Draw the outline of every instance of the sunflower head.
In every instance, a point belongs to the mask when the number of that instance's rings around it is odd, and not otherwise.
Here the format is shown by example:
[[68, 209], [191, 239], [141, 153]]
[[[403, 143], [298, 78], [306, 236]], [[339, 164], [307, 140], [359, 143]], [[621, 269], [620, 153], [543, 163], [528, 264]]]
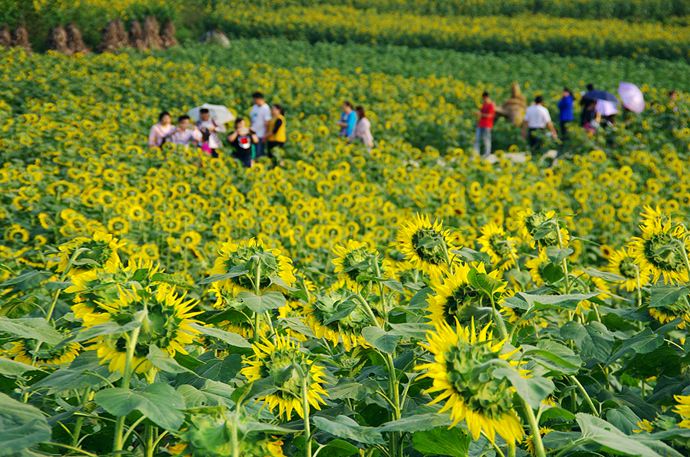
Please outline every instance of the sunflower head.
[[86, 271], [97, 269], [102, 269], [108, 271], [114, 271], [119, 267], [120, 261], [117, 251], [124, 245], [110, 234], [103, 232], [95, 232], [91, 238], [83, 237], [76, 238], [64, 244], [59, 247], [59, 261], [57, 268], [59, 272], [65, 272], [69, 269], [70, 278]]
[[228, 242], [223, 244], [220, 249], [220, 253], [211, 272], [212, 275], [219, 275], [223, 277], [220, 281], [222, 286], [233, 291], [253, 290], [257, 287], [256, 281], [258, 280], [258, 288], [264, 290], [276, 286], [292, 286], [296, 280], [291, 260], [278, 249], [266, 248], [261, 240], [251, 239], [241, 243]]
[[[452, 274], [445, 278], [432, 280], [431, 286], [434, 293], [428, 300], [429, 317], [433, 323], [445, 322], [451, 324], [456, 322], [467, 323], [476, 315], [477, 308], [490, 305], [491, 299], [498, 301], [499, 295], [505, 288], [505, 284], [498, 279], [498, 270], [487, 274], [482, 263], [475, 267], [463, 263], [456, 267]], [[483, 277], [493, 282], [498, 286], [489, 292], [478, 288], [477, 280]], [[492, 298], [486, 294], [491, 292]]]
[[674, 409], [674, 410], [682, 419], [678, 426], [682, 428], [690, 429], [690, 395], [676, 395], [675, 398], [677, 404]]
[[24, 339], [10, 343], [10, 348], [3, 352], [7, 356], [18, 362], [39, 367], [55, 367], [71, 363], [79, 354], [82, 348], [79, 343], [70, 343], [57, 347], [44, 342], [40, 345], [36, 340], [30, 339]]
[[[141, 329], [135, 345], [133, 367], [137, 373], [151, 373], [152, 366], [147, 358], [150, 348], [153, 344], [173, 357], [177, 352], [186, 354], [185, 346], [191, 344], [200, 332], [191, 325], [199, 322], [192, 318], [201, 312], [193, 311], [197, 304], [195, 300], [186, 300], [184, 295], [178, 295], [174, 288], [166, 284], [161, 284], [156, 287], [142, 290], [119, 288], [118, 295], [108, 301], [99, 303], [104, 312], [105, 322], [112, 321], [120, 325], [125, 325], [141, 317]], [[108, 363], [110, 371], [124, 373], [128, 338], [125, 334], [111, 334], [97, 337], [89, 348], [95, 350], [102, 364]]]
[[441, 276], [450, 263], [450, 253], [453, 248], [448, 230], [444, 230], [440, 222], [436, 221], [431, 222], [428, 216], [417, 215], [412, 220], [405, 223], [401, 228], [397, 237], [399, 249], [410, 263], [433, 278]]
[[[498, 367], [509, 365], [517, 368], [520, 363], [511, 359], [517, 350], [504, 352], [505, 341], [494, 340], [488, 325], [476, 332], [473, 320], [469, 327], [453, 327], [445, 322], [438, 324], [434, 331], [427, 333], [427, 342], [421, 345], [433, 355], [432, 361], [417, 366], [415, 369], [424, 371], [424, 376], [432, 380], [432, 387], [426, 392], [437, 395], [431, 404], [446, 401], [440, 412], [449, 411], [453, 425], [465, 419], [469, 430], [476, 441], [482, 433], [493, 443], [497, 432], [510, 446], [522, 440], [524, 432], [513, 406], [514, 389], [507, 379], [494, 373]], [[521, 369], [520, 374], [526, 377], [528, 373]]]
[[514, 265], [517, 254], [516, 246], [517, 244], [516, 239], [507, 235], [502, 227], [494, 223], [489, 223], [481, 228], [481, 236], [478, 240], [481, 246], [480, 251], [488, 254], [493, 265], [501, 271], [507, 270]]
[[232, 455], [233, 449], [233, 436], [228, 431], [234, 428], [239, 432], [236, 437], [240, 452], [243, 457], [285, 457], [282, 449], [283, 443], [278, 439], [267, 437], [260, 433], [255, 433], [240, 419], [239, 423], [233, 423], [238, 420], [235, 415], [222, 412], [192, 414], [187, 421], [189, 425], [185, 427], [180, 435], [181, 442], [167, 449], [174, 455], [182, 455], [196, 457], [220, 457]]
[[271, 411], [278, 410], [279, 415], [290, 420], [294, 410], [300, 417], [304, 417], [304, 411], [302, 403], [303, 394], [302, 383], [307, 382], [307, 401], [314, 409], [320, 409], [321, 404], [326, 403], [323, 399], [327, 394], [323, 386], [325, 379], [325, 370], [320, 366], [314, 363], [300, 348], [298, 344], [288, 336], [277, 336], [272, 340], [265, 337], [253, 345], [253, 356], [244, 360], [245, 366], [241, 371], [250, 383], [262, 379], [271, 379], [277, 391], [259, 398], [265, 402]]
[[638, 260], [632, 248], [623, 248], [618, 250], [612, 251], [608, 257], [608, 270], [622, 278], [618, 283], [620, 287], [628, 291], [634, 291], [638, 286], [639, 279], [639, 287], [643, 287], [649, 283], [651, 276], [651, 272], [648, 263], [641, 264]]
[[677, 224], [658, 210], [645, 206], [641, 226], [642, 236], [634, 239], [632, 245], [632, 250], [638, 263], [652, 272], [654, 282], [662, 277], [666, 283], [688, 282], [688, 272], [686, 268], [685, 259], [687, 248], [687, 231], [683, 225]]
[[335, 257], [333, 261], [335, 268], [335, 273], [339, 274], [346, 282], [350, 287], [357, 288], [366, 283], [371, 281], [379, 276], [382, 269], [382, 262], [377, 252], [371, 249], [364, 243], [352, 240], [348, 240], [346, 244], [335, 246], [333, 250]]
[[362, 335], [362, 328], [375, 324], [367, 314], [361, 302], [357, 299], [352, 291], [348, 289], [344, 281], [340, 281], [333, 285], [326, 294], [320, 295], [311, 303], [305, 305], [303, 313], [307, 324], [318, 338], [324, 338], [335, 345], [341, 341], [347, 352], [356, 346], [364, 347], [368, 346]]
[[561, 246], [565, 247], [568, 243], [569, 237], [567, 230], [559, 225], [559, 221], [555, 211], [539, 211], [535, 212], [529, 209], [520, 214], [520, 234], [524, 241], [534, 247]]

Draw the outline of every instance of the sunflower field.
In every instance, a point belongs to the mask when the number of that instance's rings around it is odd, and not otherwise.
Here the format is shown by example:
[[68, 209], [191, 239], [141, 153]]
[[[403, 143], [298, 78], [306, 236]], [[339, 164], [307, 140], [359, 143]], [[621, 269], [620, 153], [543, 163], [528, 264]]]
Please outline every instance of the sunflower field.
[[[10, 49], [0, 51], [0, 456], [420, 457], [603, 456], [683, 457], [690, 454], [690, 167], [690, 38], [682, 15], [665, 25], [650, 16], [638, 34], [639, 2], [597, 1], [612, 11], [630, 11], [613, 19], [582, 0], [588, 21], [576, 20], [562, 1], [473, 2], [473, 17], [465, 2], [449, 1], [444, 12], [425, 1], [385, 0], [375, 9], [358, 2], [285, 2], [259, 16], [252, 5], [234, 10], [222, 2], [199, 2], [197, 15], [233, 34], [228, 48], [189, 43], [164, 51], [66, 55]], [[509, 97], [511, 81], [519, 81], [527, 98], [542, 93], [553, 117], [563, 85], [582, 90], [587, 82], [613, 90], [621, 79], [638, 83], [648, 105], [642, 115], [623, 115], [615, 127], [590, 136], [575, 126], [567, 142], [545, 144], [562, 152], [556, 162], [537, 153], [513, 160], [526, 146], [515, 127], [500, 119], [494, 130], [495, 164], [472, 155], [477, 105], [484, 89], [498, 102]], [[162, 109], [179, 115], [204, 102], [223, 104], [245, 117], [256, 89], [287, 109], [288, 140], [276, 167], [264, 159], [245, 169], [223, 148], [217, 160], [181, 145], [147, 149], [146, 134]], [[162, 7], [182, 23], [196, 19], [160, 1], [88, 2], [35, 1], [33, 12], [57, 11], [73, 19], [82, 6], [132, 14], [139, 8]], [[377, 144], [371, 151], [338, 138], [339, 106], [347, 99], [365, 106]], [[504, 31], [525, 18], [510, 14], [540, 13], [520, 30], [549, 25], [541, 42], [528, 32], [516, 47], [500, 34], [468, 32], [478, 24]], [[687, 15], [683, 2], [661, 2], [667, 10]], [[568, 39], [582, 45], [548, 55]], [[253, 34], [249, 16], [263, 29]], [[579, 32], [597, 26], [600, 36]]]

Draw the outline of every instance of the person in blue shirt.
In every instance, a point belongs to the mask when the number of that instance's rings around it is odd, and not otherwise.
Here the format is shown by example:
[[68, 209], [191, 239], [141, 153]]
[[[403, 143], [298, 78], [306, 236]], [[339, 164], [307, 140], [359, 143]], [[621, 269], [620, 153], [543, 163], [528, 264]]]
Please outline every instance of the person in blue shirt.
[[357, 122], [357, 116], [355, 112], [354, 107], [351, 102], [345, 101], [343, 104], [343, 111], [340, 118], [339, 122], [337, 124], [341, 127], [340, 132], [340, 136], [347, 138], [353, 135]]
[[573, 122], [574, 120], [574, 98], [571, 91], [567, 87], [563, 89], [562, 97], [558, 103], [561, 138], [566, 139], [568, 132], [568, 123]]

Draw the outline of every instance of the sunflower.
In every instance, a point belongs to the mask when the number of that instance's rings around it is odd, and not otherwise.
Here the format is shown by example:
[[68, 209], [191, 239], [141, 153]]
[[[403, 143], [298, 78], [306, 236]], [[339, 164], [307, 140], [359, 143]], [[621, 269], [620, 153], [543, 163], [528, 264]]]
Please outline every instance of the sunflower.
[[[482, 432], [492, 444], [497, 433], [511, 446], [523, 439], [524, 432], [513, 404], [514, 388], [506, 378], [492, 375], [495, 368], [502, 365], [501, 361], [517, 368], [521, 363], [510, 359], [518, 350], [504, 352], [505, 341], [495, 341], [488, 325], [477, 333], [473, 320], [469, 327], [460, 326], [452, 327], [447, 322], [441, 322], [436, 325], [435, 330], [427, 333], [427, 342], [419, 344], [433, 355], [433, 361], [415, 366], [416, 370], [424, 371], [423, 376], [432, 379], [432, 387], [426, 391], [431, 394], [439, 393], [430, 404], [446, 401], [440, 412], [449, 411], [453, 426], [464, 419], [474, 440], [478, 440]], [[521, 377], [527, 377], [528, 371], [520, 370]]]
[[[317, 338], [323, 338], [335, 345], [341, 342], [346, 351], [350, 351], [353, 347], [369, 347], [362, 335], [362, 328], [376, 324], [371, 319], [361, 302], [357, 299], [352, 291], [348, 290], [344, 281], [340, 281], [329, 288], [329, 292], [304, 305], [303, 312], [305, 322], [311, 329]], [[350, 310], [344, 315], [344, 311]], [[335, 320], [333, 316], [339, 316]]]
[[[122, 325], [133, 321], [140, 312], [146, 311], [134, 352], [132, 367], [139, 373], [150, 373], [153, 368], [147, 357], [151, 345], [155, 345], [172, 357], [177, 353], [187, 354], [185, 346], [191, 344], [199, 333], [192, 325], [199, 322], [192, 318], [201, 313], [193, 310], [198, 303], [194, 300], [185, 300], [184, 295], [178, 295], [173, 287], [166, 284], [160, 284], [154, 290], [148, 289], [143, 290], [119, 288], [117, 296], [110, 301], [100, 303], [100, 307], [107, 311], [108, 319]], [[127, 338], [121, 334], [97, 336], [88, 350], [96, 350], [101, 364], [107, 363], [110, 371], [124, 373], [126, 358]]]
[[690, 305], [688, 305], [688, 295], [685, 295], [673, 303], [665, 305], [661, 307], [649, 307], [648, 310], [649, 315], [655, 320], [661, 324], [666, 324], [677, 319], [681, 320], [678, 325], [678, 328], [685, 329], [690, 323]]
[[271, 411], [278, 409], [278, 414], [290, 420], [294, 410], [301, 418], [305, 416], [302, 401], [302, 377], [307, 375], [307, 403], [319, 411], [321, 404], [325, 404], [323, 397], [328, 396], [323, 386], [325, 379], [325, 372], [324, 368], [314, 363], [289, 336], [283, 336], [277, 335], [274, 342], [265, 337], [253, 345], [254, 356], [244, 359], [245, 366], [240, 372], [251, 382], [267, 378], [274, 379], [277, 390], [261, 398], [267, 405]]
[[507, 236], [504, 229], [498, 225], [493, 223], [489, 223], [481, 228], [481, 236], [477, 240], [481, 246], [480, 251], [486, 253], [489, 257], [493, 265], [501, 271], [507, 270], [514, 265], [517, 257], [516, 241], [515, 237]]
[[676, 395], [674, 398], [678, 404], [675, 406], [674, 411], [681, 416], [682, 421], [678, 425], [679, 427], [684, 428], [690, 429], [690, 395], [680, 396], [682, 395]]
[[638, 276], [640, 287], [647, 285], [651, 278], [651, 271], [648, 264], [641, 265], [637, 263], [635, 254], [631, 248], [623, 248], [611, 252], [608, 258], [608, 271], [609, 271], [624, 278], [617, 282], [620, 287], [630, 292], [636, 290], [638, 286]]
[[560, 246], [564, 247], [568, 244], [570, 237], [568, 231], [563, 227], [559, 225], [559, 231], [556, 230], [558, 219], [555, 211], [542, 211], [534, 212], [530, 207], [518, 214], [519, 233], [522, 239], [532, 247]]
[[20, 341], [15, 341], [10, 344], [10, 348], [5, 351], [5, 355], [18, 362], [39, 367], [54, 367], [71, 363], [80, 353], [82, 346], [78, 343], [70, 343], [57, 348], [46, 343], [39, 343], [35, 340], [31, 339], [25, 339]]
[[275, 284], [279, 285], [292, 286], [296, 281], [292, 261], [278, 249], [266, 248], [261, 241], [254, 238], [240, 243], [226, 242], [221, 246], [219, 254], [210, 275], [235, 275], [231, 278], [219, 280], [222, 286], [234, 292], [255, 289], [255, 283], [258, 277], [260, 289], [266, 289]]
[[58, 272], [66, 272], [69, 268], [69, 273], [72, 278], [77, 275], [86, 271], [97, 269], [102, 269], [109, 272], [114, 272], [120, 265], [120, 259], [118, 255], [118, 250], [124, 245], [108, 233], [96, 231], [91, 238], [83, 237], [79, 237], [72, 240], [59, 246], [59, 261], [57, 266]]
[[[266, 437], [261, 433], [252, 432], [251, 428], [241, 423], [237, 423], [237, 415], [220, 412], [192, 414], [188, 421], [188, 426], [183, 429], [180, 435], [181, 442], [167, 448], [172, 455], [181, 455], [193, 457], [222, 457], [232, 455], [234, 446], [238, 446], [240, 453], [243, 457], [285, 457], [283, 450], [283, 441], [270, 437]], [[228, 432], [233, 429], [238, 430], [236, 436]]]
[[440, 277], [446, 271], [450, 261], [450, 252], [453, 248], [450, 238], [450, 232], [444, 229], [439, 221], [431, 222], [428, 216], [416, 215], [413, 219], [403, 224], [397, 235], [398, 247], [405, 257], [416, 268], [426, 273], [432, 278]]
[[642, 233], [641, 237], [634, 237], [631, 248], [637, 262], [642, 268], [648, 268], [651, 272], [654, 283], [662, 276], [665, 283], [675, 283], [688, 282], [688, 273], [685, 262], [685, 252], [689, 247], [686, 240], [688, 234], [684, 226], [675, 223], [658, 209], [646, 206], [642, 213], [642, 220], [640, 227]]
[[[474, 268], [464, 263], [458, 266], [449, 276], [443, 279], [433, 279], [430, 284], [434, 294], [428, 299], [428, 309], [429, 317], [434, 324], [442, 322], [453, 324], [456, 320], [462, 323], [470, 320], [478, 307], [482, 306], [482, 302], [490, 299], [480, 291], [476, 289], [470, 284], [469, 275]], [[475, 271], [481, 274], [486, 274], [483, 264], [479, 264]], [[499, 280], [497, 270], [488, 274], [492, 279]], [[505, 283], [501, 288], [495, 291], [494, 300], [505, 288]]]
[[334, 271], [343, 277], [347, 285], [354, 289], [360, 288], [363, 283], [369, 282], [373, 279], [378, 278], [382, 269], [382, 263], [377, 252], [371, 249], [364, 243], [352, 240], [348, 240], [346, 244], [342, 245], [337, 245], [332, 249], [336, 257], [332, 260], [335, 267]]

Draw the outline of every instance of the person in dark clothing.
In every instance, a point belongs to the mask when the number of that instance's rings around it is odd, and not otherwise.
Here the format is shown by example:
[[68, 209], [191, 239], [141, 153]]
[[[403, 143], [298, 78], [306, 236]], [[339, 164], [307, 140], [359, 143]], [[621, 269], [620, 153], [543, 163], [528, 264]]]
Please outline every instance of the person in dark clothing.
[[588, 103], [583, 109], [581, 115], [581, 125], [590, 137], [595, 134], [598, 127], [598, 122], [596, 108], [596, 100], [589, 99]]
[[567, 138], [568, 129], [567, 128], [567, 124], [574, 121], [574, 98], [571, 91], [567, 87], [563, 89], [562, 97], [558, 104], [559, 112], [559, 116], [561, 135], [563, 139]]
[[255, 132], [247, 127], [244, 119], [240, 117], [235, 120], [235, 131], [228, 136], [228, 140], [233, 148], [233, 156], [241, 162], [246, 167], [251, 167], [255, 158], [256, 152], [256, 146], [259, 142], [259, 139]]

